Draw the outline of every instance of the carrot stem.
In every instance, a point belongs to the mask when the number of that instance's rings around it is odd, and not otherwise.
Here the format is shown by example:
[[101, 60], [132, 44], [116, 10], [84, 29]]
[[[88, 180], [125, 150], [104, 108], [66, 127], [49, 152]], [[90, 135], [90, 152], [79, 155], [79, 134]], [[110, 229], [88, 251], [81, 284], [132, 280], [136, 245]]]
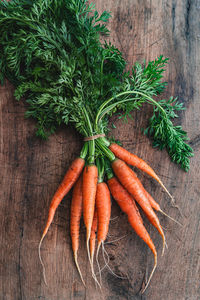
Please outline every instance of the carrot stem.
[[85, 160], [86, 157], [88, 152], [88, 142], [85, 142], [81, 150], [80, 154], [80, 158], [81, 158]]
[[[92, 140], [88, 142], [89, 144], [89, 153], [88, 162], [89, 164], [93, 164], [94, 163], [95, 147], [95, 140]], [[93, 135], [93, 130], [91, 122], [89, 116], [85, 107], [82, 108], [82, 109], [84, 113], [88, 126], [89, 130], [89, 134], [92, 135]]]
[[100, 141], [100, 139], [97, 139], [96, 142], [99, 147], [103, 152], [105, 155], [111, 162], [115, 160], [115, 156], [111, 150]]
[[[105, 106], [113, 100], [119, 97], [124, 96], [129, 94], [130, 95], [139, 95], [146, 98], [148, 101], [148, 102], [152, 104], [152, 103], [160, 109], [165, 116], [166, 114], [166, 112], [160, 104], [155, 100], [144, 93], [139, 91], [133, 91], [129, 90], [131, 91], [125, 91], [118, 94], [110, 98], [103, 103], [102, 104], [100, 107], [96, 116], [95, 122], [95, 126], [97, 127], [99, 122], [103, 118], [105, 114], [109, 112], [109, 110], [106, 110]], [[128, 98], [130, 99], [124, 99], [120, 101], [116, 101], [115, 104], [116, 105], [121, 104], [119, 103], [124, 103], [128, 101], [132, 101], [136, 99], [134, 99]], [[113, 110], [113, 105], [112, 108]], [[105, 112], [104, 110], [105, 107]]]

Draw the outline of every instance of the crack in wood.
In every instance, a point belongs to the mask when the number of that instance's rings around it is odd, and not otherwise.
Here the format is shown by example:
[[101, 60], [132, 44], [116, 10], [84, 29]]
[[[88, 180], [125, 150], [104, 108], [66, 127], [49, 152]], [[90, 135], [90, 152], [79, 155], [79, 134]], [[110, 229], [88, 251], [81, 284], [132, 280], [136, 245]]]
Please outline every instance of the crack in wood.
[[199, 149], [200, 143], [200, 134], [196, 136], [190, 140], [189, 144], [192, 148], [193, 146], [193, 148], [195, 151], [198, 147]]
[[20, 237], [19, 251], [18, 260], [18, 269], [19, 285], [19, 293], [20, 297], [19, 300], [22, 300], [23, 299], [22, 292], [22, 288], [21, 273], [21, 256], [22, 242], [24, 233], [24, 229], [22, 226], [20, 229], [21, 232]]
[[190, 18], [191, 6], [191, 2], [192, 4], [191, 0], [187, 0], [186, 7], [185, 23], [185, 32], [186, 38], [189, 38], [190, 32]]
[[176, 2], [173, 1], [172, 4], [172, 12], [171, 10], [172, 18], [172, 31], [174, 34], [175, 29], [175, 25], [176, 13]]

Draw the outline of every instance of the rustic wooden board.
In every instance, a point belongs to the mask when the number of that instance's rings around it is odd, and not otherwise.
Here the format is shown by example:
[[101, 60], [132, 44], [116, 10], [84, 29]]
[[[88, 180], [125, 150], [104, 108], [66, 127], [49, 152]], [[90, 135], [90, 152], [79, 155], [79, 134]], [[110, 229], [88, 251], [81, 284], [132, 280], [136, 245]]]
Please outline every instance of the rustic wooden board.
[[106, 9], [112, 12], [112, 18], [109, 24], [112, 39], [124, 54], [130, 65], [136, 60], [153, 59], [162, 54], [171, 58], [165, 75], [169, 83], [165, 96], [176, 95], [183, 101], [187, 110], [181, 113], [179, 121], [188, 132], [190, 143], [194, 148], [195, 157], [191, 161], [191, 170], [187, 174], [171, 162], [166, 152], [152, 149], [149, 139], [143, 136], [140, 129], [146, 125], [152, 108], [146, 106], [141, 112], [133, 112], [133, 118], [128, 124], [115, 119], [116, 128], [112, 133], [119, 138], [127, 149], [133, 151], [152, 165], [175, 197], [183, 212], [183, 218], [170, 206], [168, 197], [154, 181], [138, 172], [147, 189], [153, 194], [165, 211], [182, 223], [182, 228], [160, 215], [161, 222], [166, 231], [168, 249], [163, 257], [161, 257], [161, 240], [156, 231], [144, 220], [147, 227], [158, 249], [159, 254], [158, 267], [150, 286], [144, 295], [140, 295], [141, 286], [151, 270], [153, 261], [152, 255], [145, 245], [130, 228], [126, 219], [114, 202], [112, 206], [112, 217], [118, 217], [111, 222], [108, 241], [114, 240], [125, 235], [124, 239], [105, 245], [110, 257], [110, 266], [115, 273], [126, 278], [122, 279], [112, 276], [107, 269], [102, 272], [103, 286], [101, 293], [95, 286], [90, 275], [84, 240], [85, 229], [81, 230], [81, 247], [79, 253], [79, 261], [87, 286], [86, 290], [81, 283], [73, 262], [69, 233], [69, 212], [71, 193], [67, 196], [59, 207], [52, 225], [42, 247], [42, 254], [46, 268], [48, 287], [44, 285], [37, 249], [39, 240], [44, 227], [50, 200], [71, 161], [77, 156], [81, 147], [81, 141], [74, 129], [62, 127], [45, 142], [35, 137], [34, 121], [24, 119], [25, 106], [23, 102], [16, 102], [13, 96], [13, 87], [8, 83], [0, 89], [1, 120], [0, 153], [1, 186], [0, 195], [0, 300], [63, 300], [74, 299], [97, 300], [101, 299], [110, 300], [141, 299], [155, 300], [166, 299], [170, 300], [179, 299], [200, 300], [199, 283], [199, 233], [200, 159], [199, 155], [200, 141], [199, 131], [200, 127], [199, 117], [200, 113], [199, 89], [200, 63], [200, 25], [199, 21], [200, 1], [150, 0], [139, 1], [135, 0], [96, 0], [96, 6], [101, 11]]

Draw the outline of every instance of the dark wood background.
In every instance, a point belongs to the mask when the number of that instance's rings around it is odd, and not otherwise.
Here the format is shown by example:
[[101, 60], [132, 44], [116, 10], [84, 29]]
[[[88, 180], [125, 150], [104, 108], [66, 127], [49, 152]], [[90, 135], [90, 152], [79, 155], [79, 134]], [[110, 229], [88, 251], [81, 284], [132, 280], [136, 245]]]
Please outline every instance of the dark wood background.
[[[34, 121], [24, 119], [25, 104], [14, 100], [12, 86], [8, 83], [0, 89], [1, 120], [0, 135], [0, 168], [1, 172], [0, 207], [0, 300], [76, 300], [109, 300], [142, 299], [156, 300], [165, 299], [172, 300], [179, 299], [200, 300], [199, 283], [199, 234], [200, 158], [199, 154], [200, 144], [200, 100], [199, 96], [200, 56], [200, 25], [199, 21], [200, 9], [200, 1], [151, 0], [96, 0], [96, 5], [99, 11], [110, 10], [113, 16], [109, 24], [111, 31], [110, 39], [119, 47], [130, 65], [135, 61], [154, 59], [161, 54], [170, 58], [165, 76], [169, 84], [165, 94], [166, 98], [171, 95], [178, 96], [188, 110], [181, 113], [178, 121], [188, 133], [195, 156], [191, 160], [191, 169], [187, 174], [170, 161], [166, 152], [152, 149], [151, 141], [141, 134], [141, 128], [147, 124], [148, 117], [151, 113], [151, 108], [146, 106], [142, 111], [133, 113], [133, 119], [127, 123], [114, 119], [116, 127], [112, 133], [119, 138], [127, 149], [134, 152], [152, 165], [175, 198], [183, 213], [183, 218], [170, 204], [168, 197], [155, 182], [140, 172], [138, 174], [148, 190], [158, 201], [163, 209], [183, 224], [182, 228], [159, 214], [159, 216], [166, 234], [168, 249], [161, 258], [161, 240], [156, 231], [145, 220], [145, 224], [159, 250], [158, 266], [150, 285], [144, 295], [140, 295], [141, 288], [152, 267], [153, 261], [152, 255], [146, 246], [131, 229], [126, 218], [113, 201], [112, 208], [112, 218], [108, 240], [113, 243], [105, 245], [110, 257], [110, 266], [116, 274], [126, 277], [126, 279], [120, 279], [110, 274], [106, 269], [102, 272], [103, 282], [102, 291], [96, 289], [90, 273], [85, 246], [85, 229], [81, 230], [81, 245], [79, 253], [79, 261], [88, 288], [82, 285], [73, 262], [69, 232], [69, 213], [71, 193], [67, 196], [59, 207], [52, 225], [42, 247], [42, 254], [46, 268], [48, 287], [45, 286], [38, 257], [38, 245], [46, 219], [50, 200], [70, 163], [79, 153], [81, 146], [80, 138], [74, 129], [61, 127], [48, 141], [42, 141], [35, 136]], [[120, 237], [124, 238], [118, 241], [112, 241]]]

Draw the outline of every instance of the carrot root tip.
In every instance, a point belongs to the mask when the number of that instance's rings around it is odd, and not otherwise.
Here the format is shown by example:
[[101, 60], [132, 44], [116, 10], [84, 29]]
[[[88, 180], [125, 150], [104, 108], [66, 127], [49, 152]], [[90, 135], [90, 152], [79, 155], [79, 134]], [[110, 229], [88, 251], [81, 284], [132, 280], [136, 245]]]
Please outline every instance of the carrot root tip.
[[101, 290], [101, 286], [95, 274], [94, 269], [94, 252], [91, 256], [91, 262], [92, 276], [95, 281], [95, 282], [99, 287]]
[[96, 260], [99, 272], [99, 276], [100, 280], [99, 278], [100, 284], [101, 285], [102, 284], [101, 271], [100, 265], [98, 260], [99, 252], [101, 244], [101, 242], [98, 242], [96, 256]]
[[154, 255], [154, 266], [147, 282], [147, 283], [141, 293], [143, 294], [146, 290], [149, 285], [150, 282], [155, 270], [157, 266], [157, 255]]
[[158, 182], [163, 188], [169, 196], [171, 199], [172, 206], [177, 209], [178, 209], [179, 212], [182, 217], [183, 217], [183, 215], [179, 207], [176, 203], [174, 198], [168, 190], [158, 176], [157, 179]]
[[81, 280], [84, 286], [86, 287], [86, 285], [83, 279], [83, 277], [79, 266], [77, 256], [77, 252], [75, 252], [74, 255], [74, 260], [79, 274], [81, 278]]
[[182, 227], [183, 227], [183, 225], [172, 217], [170, 216], [162, 210], [160, 209], [159, 211], [164, 215], [176, 223]]
[[165, 240], [165, 246], [167, 250], [168, 248], [168, 246]]
[[91, 266], [91, 259], [89, 245], [89, 241], [91, 233], [91, 230], [87, 231], [86, 242], [87, 248], [88, 258]]
[[89, 246], [89, 241], [91, 233], [91, 230], [88, 230], [87, 233], [87, 239], [86, 237], [87, 241], [86, 239], [87, 246], [87, 250], [90, 266], [91, 266], [92, 276], [95, 281], [101, 290], [101, 285], [97, 279], [97, 278], [94, 271], [93, 264], [93, 259], [91, 258]]
[[[127, 279], [126, 277], [120, 276], [115, 273], [114, 272], [109, 265], [109, 256], [106, 250], [105, 249], [103, 241], [102, 244], [102, 254], [104, 259], [105, 265], [105, 267], [107, 267], [113, 276], [114, 276], [121, 279]], [[105, 253], [106, 255], [108, 260], [107, 261], [106, 263]]]
[[104, 242], [104, 246], [106, 244], [116, 243], [115, 242], [119, 241], [124, 238], [128, 236], [128, 234], [124, 235], [123, 236], [118, 238], [114, 240], [109, 241], [105, 243]]
[[41, 247], [43, 240], [45, 236], [45, 234], [43, 234], [38, 246], [38, 253], [40, 262], [42, 266], [43, 276], [44, 281], [46, 286], [48, 286], [46, 278], [45, 266], [42, 259], [41, 254]]
[[163, 245], [162, 252], [161, 256], [165, 255], [164, 254], [166, 244], [167, 246], [166, 241], [164, 233], [162, 237], [163, 239]]
[[165, 186], [159, 177], [157, 179], [158, 182], [166, 192], [169, 196], [170, 197], [173, 204], [174, 206], [175, 204], [175, 199], [174, 198]]

